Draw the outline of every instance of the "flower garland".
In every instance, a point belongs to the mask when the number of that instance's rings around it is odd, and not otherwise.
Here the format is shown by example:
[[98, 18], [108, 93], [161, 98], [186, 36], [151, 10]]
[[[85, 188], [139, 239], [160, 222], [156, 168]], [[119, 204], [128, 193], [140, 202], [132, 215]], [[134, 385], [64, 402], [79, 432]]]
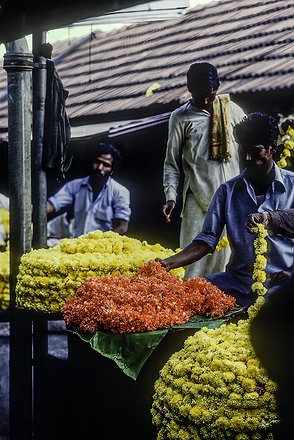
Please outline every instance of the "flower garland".
[[254, 282], [251, 286], [251, 290], [258, 295], [256, 300], [254, 304], [249, 307], [248, 312], [249, 318], [251, 319], [256, 316], [258, 312], [262, 306], [265, 302], [264, 296], [268, 290], [263, 284], [266, 280], [266, 274], [265, 269], [267, 264], [267, 260], [264, 255], [267, 251], [267, 243], [266, 238], [268, 234], [263, 224], [258, 224], [256, 228], [252, 228], [252, 232], [257, 233], [257, 239], [256, 237], [253, 243], [255, 251], [255, 262], [253, 268], [253, 273], [252, 277]]
[[[34, 250], [22, 256], [17, 280], [16, 293], [16, 301], [18, 306], [35, 309], [46, 312], [58, 312], [69, 298], [74, 297], [76, 291], [88, 278], [103, 277], [120, 273], [124, 275], [135, 275], [138, 267], [150, 260], [157, 258], [165, 258], [174, 254], [174, 251], [165, 248], [159, 244], [152, 245], [126, 236], [122, 236], [111, 231], [105, 232], [95, 231], [74, 239], [65, 239], [58, 245], [52, 248]], [[176, 269], [173, 274], [183, 277], [183, 269]]]
[[275, 398], [276, 384], [268, 378], [267, 372], [260, 363], [251, 344], [249, 333], [250, 322], [265, 301], [263, 296], [266, 291], [264, 287], [266, 259], [263, 255], [266, 251], [266, 230], [259, 224], [255, 231], [258, 235], [254, 242], [256, 257], [253, 273], [253, 291], [258, 293], [257, 301], [248, 309], [249, 319], [240, 321], [236, 324], [223, 325], [216, 329], [202, 329], [186, 340], [182, 350], [172, 355], [161, 371], [159, 379], [155, 382], [155, 393], [151, 412], [153, 424], [158, 428], [157, 440], [175, 439], [180, 440], [217, 440], [221, 439], [248, 440], [273, 440], [273, 427], [278, 423]]
[[62, 309], [64, 320], [69, 325], [78, 325], [83, 331], [93, 333], [101, 329], [115, 333], [146, 332], [177, 324], [185, 324], [194, 314], [202, 314], [208, 316], [222, 316], [229, 310], [233, 309], [235, 305], [235, 299], [224, 293], [203, 278], [197, 277], [183, 281], [165, 270], [159, 262], [151, 261], [139, 268], [137, 275], [132, 277], [120, 275], [89, 280], [78, 289], [75, 297], [67, 301]]
[[[281, 138], [284, 147], [279, 160], [277, 164], [280, 168], [284, 168], [287, 167], [287, 160], [292, 156], [294, 148], [294, 129], [290, 126], [289, 126], [286, 131], [284, 135]], [[294, 116], [290, 115], [285, 119], [290, 119], [294, 121]]]

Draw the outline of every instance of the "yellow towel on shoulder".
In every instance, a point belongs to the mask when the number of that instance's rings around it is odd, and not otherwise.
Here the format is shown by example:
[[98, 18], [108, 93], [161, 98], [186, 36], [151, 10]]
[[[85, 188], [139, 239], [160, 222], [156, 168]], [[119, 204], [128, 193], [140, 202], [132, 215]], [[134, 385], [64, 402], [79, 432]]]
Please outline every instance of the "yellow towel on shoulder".
[[211, 130], [211, 150], [210, 159], [214, 160], [218, 160], [221, 162], [229, 162], [231, 157], [231, 125], [230, 102], [230, 98], [228, 94], [222, 95], [217, 95], [213, 103], [212, 121]]

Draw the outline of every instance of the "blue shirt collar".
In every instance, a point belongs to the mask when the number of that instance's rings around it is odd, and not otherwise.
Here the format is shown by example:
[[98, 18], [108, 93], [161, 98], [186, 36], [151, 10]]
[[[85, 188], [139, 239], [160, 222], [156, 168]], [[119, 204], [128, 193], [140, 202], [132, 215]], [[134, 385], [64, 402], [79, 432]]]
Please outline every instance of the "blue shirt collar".
[[[91, 191], [92, 189], [92, 188], [89, 182], [90, 176], [88, 176], [84, 178], [81, 183], [81, 186], [87, 186]], [[111, 178], [111, 176], [108, 177], [110, 178], [108, 178], [106, 183], [103, 188], [105, 188], [109, 185]]]
[[[285, 186], [283, 177], [281, 171], [281, 169], [277, 166], [275, 162], [273, 162], [273, 164], [275, 171], [275, 178], [273, 182], [273, 184], [276, 188], [276, 189], [280, 187], [283, 191], [284, 192], [286, 191], [286, 187]], [[240, 175], [247, 186], [250, 182], [246, 179], [245, 174], [245, 169]], [[273, 186], [273, 190], [275, 189]]]

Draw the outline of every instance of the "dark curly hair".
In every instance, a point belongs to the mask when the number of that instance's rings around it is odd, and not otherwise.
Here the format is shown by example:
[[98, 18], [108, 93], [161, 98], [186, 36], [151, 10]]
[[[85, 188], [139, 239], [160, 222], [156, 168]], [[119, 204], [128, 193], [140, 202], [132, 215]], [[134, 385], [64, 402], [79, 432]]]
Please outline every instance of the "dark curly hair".
[[260, 145], [276, 147], [276, 142], [278, 138], [279, 132], [279, 128], [275, 118], [269, 115], [262, 113], [258, 112], [254, 112], [244, 117], [242, 121], [235, 125], [234, 130], [234, 136], [237, 142], [241, 145], [247, 146], [256, 145], [260, 144]]
[[215, 66], [207, 62], [197, 62], [192, 64], [188, 70], [187, 75], [187, 82], [188, 88], [192, 90], [196, 87], [199, 88], [199, 85], [202, 89], [206, 89], [209, 91], [218, 89], [220, 83], [217, 70]]

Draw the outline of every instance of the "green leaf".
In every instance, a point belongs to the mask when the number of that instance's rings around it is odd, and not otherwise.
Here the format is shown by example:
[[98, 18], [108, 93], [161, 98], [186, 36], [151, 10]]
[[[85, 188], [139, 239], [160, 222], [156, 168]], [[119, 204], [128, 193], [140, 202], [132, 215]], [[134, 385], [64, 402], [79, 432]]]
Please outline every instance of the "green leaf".
[[82, 340], [90, 344], [91, 347], [100, 354], [114, 361], [123, 372], [136, 381], [142, 367], [153, 351], [157, 347], [168, 332], [174, 330], [182, 330], [194, 328], [199, 329], [205, 327], [212, 328], [216, 328], [226, 322], [230, 319], [244, 312], [246, 307], [236, 306], [233, 311], [228, 312], [222, 317], [208, 317], [197, 315], [193, 316], [186, 324], [181, 324], [159, 330], [141, 333], [116, 334], [99, 331], [94, 334], [85, 333], [77, 329], [71, 329], [69, 330], [78, 335]]

